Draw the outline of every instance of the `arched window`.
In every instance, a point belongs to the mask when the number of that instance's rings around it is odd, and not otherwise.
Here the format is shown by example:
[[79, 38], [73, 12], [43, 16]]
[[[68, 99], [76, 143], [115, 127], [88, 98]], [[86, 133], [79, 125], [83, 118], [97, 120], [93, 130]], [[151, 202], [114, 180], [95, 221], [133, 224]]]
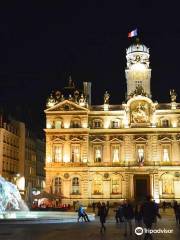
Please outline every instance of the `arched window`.
[[62, 193], [62, 179], [60, 177], [56, 177], [55, 179], [54, 177], [53, 186], [53, 193], [59, 195], [63, 194]]
[[55, 128], [58, 129], [62, 128], [62, 120], [60, 119], [56, 120], [55, 121]]
[[80, 187], [79, 178], [78, 177], [74, 177], [72, 180], [72, 194], [80, 194]]
[[111, 190], [112, 194], [121, 194], [122, 192], [122, 182], [120, 177], [118, 176], [114, 176], [111, 180]]
[[94, 178], [93, 185], [93, 194], [98, 194], [96, 195], [101, 194], [102, 194], [102, 177], [98, 175], [97, 174]]
[[169, 120], [167, 119], [163, 119], [162, 122], [162, 127], [169, 127]]
[[174, 185], [173, 176], [169, 174], [164, 174], [162, 178], [162, 193], [165, 194], [173, 194], [174, 192]]
[[71, 128], [80, 128], [81, 127], [81, 123], [80, 119], [76, 118], [78, 119], [74, 118], [76, 119], [72, 119], [71, 124]]

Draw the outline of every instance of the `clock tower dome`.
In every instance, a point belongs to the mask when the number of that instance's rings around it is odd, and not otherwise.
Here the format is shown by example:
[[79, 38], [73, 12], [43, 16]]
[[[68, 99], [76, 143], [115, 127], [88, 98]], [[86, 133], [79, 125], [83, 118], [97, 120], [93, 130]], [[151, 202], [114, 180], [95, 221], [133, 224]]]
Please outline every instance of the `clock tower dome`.
[[137, 42], [133, 44], [126, 50], [127, 67], [125, 71], [126, 78], [127, 84], [127, 99], [128, 99], [135, 94], [134, 93], [138, 91], [143, 93], [146, 96], [150, 98], [151, 96], [150, 84], [151, 74], [151, 70], [149, 67], [149, 48], [148, 48], [143, 44], [139, 44], [141, 43]]

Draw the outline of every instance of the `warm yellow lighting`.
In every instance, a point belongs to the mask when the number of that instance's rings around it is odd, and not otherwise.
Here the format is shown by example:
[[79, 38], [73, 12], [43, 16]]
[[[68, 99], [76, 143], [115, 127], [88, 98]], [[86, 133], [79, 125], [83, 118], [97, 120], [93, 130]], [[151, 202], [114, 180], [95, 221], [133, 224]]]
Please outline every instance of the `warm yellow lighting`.
[[70, 127], [70, 123], [68, 122], [64, 122], [64, 128], [69, 128]]
[[175, 128], [177, 127], [177, 122], [172, 122], [172, 127]]
[[108, 111], [109, 109], [109, 104], [104, 104], [104, 111]]
[[131, 68], [132, 70], [139, 71], [144, 71], [146, 69], [145, 65], [140, 63], [135, 63], [137, 64], [133, 64]]
[[110, 121], [106, 120], [104, 122], [104, 128], [107, 129], [109, 128], [109, 122]]
[[89, 127], [88, 126], [87, 122], [83, 122], [85, 123], [82, 123], [82, 127], [85, 128]]
[[24, 191], [25, 189], [25, 178], [23, 177], [19, 177], [16, 182], [16, 184], [19, 190]]
[[66, 154], [65, 154], [63, 158], [63, 162], [66, 162], [64, 163], [69, 162], [70, 162], [70, 160]]
[[46, 126], [48, 129], [52, 128], [52, 126], [50, 122], [47, 122]]
[[49, 156], [48, 155], [46, 163], [47, 162], [48, 163], [52, 162], [52, 158]]

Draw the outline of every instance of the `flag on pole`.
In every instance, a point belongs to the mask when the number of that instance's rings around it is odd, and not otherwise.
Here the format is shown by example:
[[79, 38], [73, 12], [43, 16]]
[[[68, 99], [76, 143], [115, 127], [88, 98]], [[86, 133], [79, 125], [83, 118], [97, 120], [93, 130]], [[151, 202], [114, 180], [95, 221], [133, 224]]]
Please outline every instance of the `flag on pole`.
[[128, 38], [134, 37], [138, 35], [137, 33], [137, 29], [134, 30], [128, 33]]

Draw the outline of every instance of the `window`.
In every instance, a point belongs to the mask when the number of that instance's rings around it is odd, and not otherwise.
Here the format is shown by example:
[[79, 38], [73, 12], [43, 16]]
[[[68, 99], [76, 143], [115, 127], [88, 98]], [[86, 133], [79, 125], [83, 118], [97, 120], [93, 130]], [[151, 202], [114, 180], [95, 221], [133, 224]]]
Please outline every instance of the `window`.
[[80, 128], [81, 126], [80, 120], [78, 119], [73, 119], [71, 122], [71, 127], [74, 128]]
[[115, 177], [117, 178], [113, 178], [112, 181], [112, 194], [117, 194], [121, 193], [121, 181], [119, 177]]
[[141, 164], [143, 163], [145, 159], [145, 155], [144, 146], [140, 145], [138, 145], [137, 148], [137, 162]]
[[94, 161], [97, 162], [101, 162], [102, 160], [102, 146], [101, 146], [97, 145], [99, 146], [94, 146]]
[[102, 128], [102, 120], [100, 119], [96, 119], [98, 120], [94, 120], [93, 123], [93, 127], [96, 128]]
[[162, 127], [169, 127], [169, 120], [165, 119], [163, 120], [162, 121]]
[[169, 162], [170, 160], [170, 145], [163, 145], [162, 150], [162, 157], [164, 162]]
[[94, 179], [94, 194], [102, 194], [102, 180], [101, 176], [95, 176]]
[[80, 193], [80, 189], [79, 178], [78, 177], [74, 177], [72, 180], [72, 194], [79, 194]]
[[174, 193], [174, 189], [173, 188], [174, 183], [172, 175], [168, 174], [164, 174], [163, 178], [162, 179], [162, 193], [165, 194], [172, 194]]
[[54, 162], [62, 162], [62, 145], [55, 145], [53, 148], [53, 156]]
[[80, 145], [72, 145], [71, 148], [71, 158], [72, 162], [80, 162]]
[[55, 128], [58, 129], [62, 128], [62, 121], [60, 120], [56, 120], [55, 123]]
[[117, 121], [112, 121], [112, 128], [119, 128], [119, 122]]
[[56, 177], [54, 180], [54, 193], [60, 195], [62, 192], [62, 179], [60, 177]]
[[112, 145], [112, 162], [119, 162], [120, 160], [120, 149], [119, 145]]

